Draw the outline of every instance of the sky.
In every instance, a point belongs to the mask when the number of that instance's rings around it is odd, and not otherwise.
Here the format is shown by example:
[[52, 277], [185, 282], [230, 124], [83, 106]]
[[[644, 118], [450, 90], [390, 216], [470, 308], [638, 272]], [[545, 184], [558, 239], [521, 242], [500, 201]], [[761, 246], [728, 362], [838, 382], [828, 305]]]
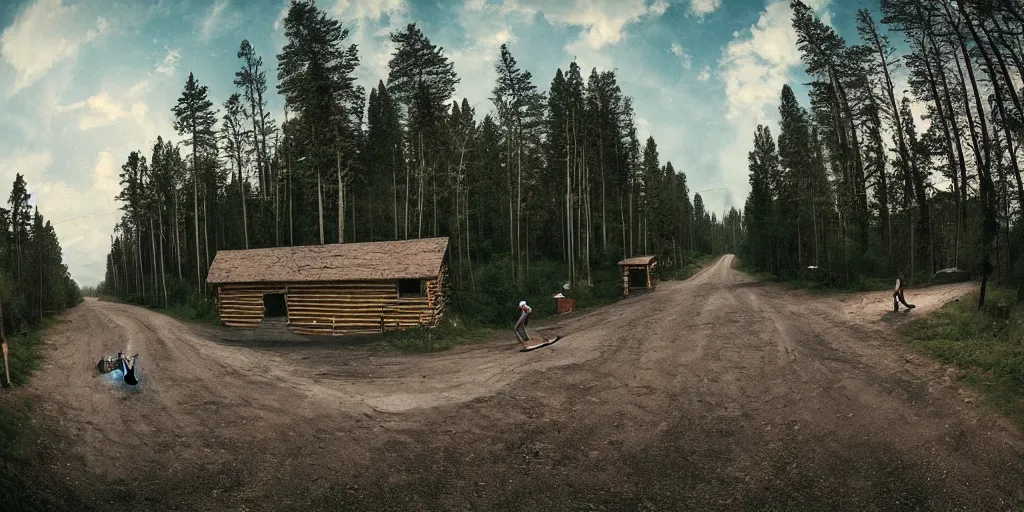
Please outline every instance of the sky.
[[[530, 71], [538, 88], [547, 91], [558, 67], [565, 70], [574, 58], [584, 71], [614, 69], [623, 92], [633, 98], [640, 137], [655, 136], [661, 158], [686, 174], [691, 192], [701, 192], [707, 209], [720, 215], [731, 207], [741, 209], [749, 191], [747, 161], [756, 124], [769, 124], [775, 135], [781, 86], [789, 82], [806, 108], [806, 81], [786, 0], [321, 0], [316, 3], [351, 31], [347, 41], [358, 45], [361, 63], [355, 74], [367, 90], [386, 77], [392, 47], [388, 36], [414, 21], [451, 60], [460, 79], [455, 98], [468, 98], [479, 119], [494, 108], [489, 99], [495, 80], [494, 64], [501, 44], [506, 42], [522, 68]], [[236, 55], [240, 42], [247, 38], [264, 60], [270, 92], [276, 89], [276, 57], [285, 43], [282, 24], [288, 0], [0, 0], [0, 177], [4, 200], [17, 172], [25, 175], [34, 203], [55, 228], [72, 275], [84, 287], [103, 280], [106, 254], [118, 215], [119, 169], [133, 149], [148, 156], [158, 135], [177, 142], [171, 111], [191, 71], [219, 106], [235, 89], [232, 80], [241, 63]], [[859, 7], [877, 11], [877, 0], [807, 0], [820, 16], [850, 42], [856, 42], [854, 14]], [[279, 122], [283, 119], [282, 98], [274, 92], [267, 101]], [[897, 71], [897, 92], [905, 88], [905, 75]]]

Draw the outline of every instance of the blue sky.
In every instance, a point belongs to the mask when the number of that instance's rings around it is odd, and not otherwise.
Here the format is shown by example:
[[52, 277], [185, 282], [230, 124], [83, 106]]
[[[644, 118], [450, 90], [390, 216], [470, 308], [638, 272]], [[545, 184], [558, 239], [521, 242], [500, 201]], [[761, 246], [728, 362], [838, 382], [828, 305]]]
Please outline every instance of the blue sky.
[[[789, 0], [322, 0], [317, 2], [352, 31], [350, 41], [360, 46], [359, 82], [368, 88], [386, 77], [391, 48], [388, 35], [414, 20], [451, 58], [462, 81], [455, 92], [476, 106], [478, 119], [493, 108], [488, 99], [495, 77], [493, 66], [501, 43], [507, 43], [522, 67], [531, 71], [539, 88], [546, 90], [558, 67], [566, 68], [574, 56], [587, 75], [591, 68], [616, 69], [623, 92], [633, 97], [641, 137], [655, 136], [662, 159], [688, 175], [691, 191], [726, 188], [703, 194], [707, 207], [716, 213], [743, 204], [747, 193], [747, 157], [756, 123], [775, 123], [781, 86], [790, 82], [803, 97], [804, 76], [790, 23]], [[148, 153], [158, 134], [175, 141], [170, 112], [190, 71], [210, 89], [211, 100], [220, 105], [233, 91], [233, 73], [241, 64], [235, 56], [241, 39], [248, 39], [265, 61], [271, 91], [276, 84], [276, 56], [285, 42], [281, 25], [287, 0], [142, 1], [110, 0], [0, 0], [0, 171], [4, 199], [16, 173], [25, 174], [40, 211], [54, 224], [73, 276], [83, 285], [94, 285], [103, 277], [104, 261], [117, 215], [118, 171], [131, 149]], [[854, 15], [860, 6], [877, 10], [877, 0], [810, 0], [820, 15], [851, 42], [856, 39]], [[281, 99], [274, 92], [268, 102], [281, 121]]]

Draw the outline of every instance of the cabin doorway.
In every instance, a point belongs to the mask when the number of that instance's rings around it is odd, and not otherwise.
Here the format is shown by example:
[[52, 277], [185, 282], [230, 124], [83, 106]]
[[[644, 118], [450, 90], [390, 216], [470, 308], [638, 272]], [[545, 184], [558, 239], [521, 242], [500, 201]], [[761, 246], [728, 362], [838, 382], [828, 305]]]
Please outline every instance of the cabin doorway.
[[273, 294], [266, 294], [263, 296], [264, 310], [264, 318], [281, 318], [287, 316], [287, 311], [285, 295], [282, 293], [277, 293]]
[[629, 269], [629, 284], [630, 288], [647, 288], [647, 270], [642, 268]]

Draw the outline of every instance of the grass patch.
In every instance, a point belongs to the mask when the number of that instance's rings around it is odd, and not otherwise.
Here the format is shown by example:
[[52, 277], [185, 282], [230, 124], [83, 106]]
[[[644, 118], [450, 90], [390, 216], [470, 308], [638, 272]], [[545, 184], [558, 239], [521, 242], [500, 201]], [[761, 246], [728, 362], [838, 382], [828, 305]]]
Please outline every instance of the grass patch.
[[802, 290], [826, 293], [850, 293], [892, 290], [895, 284], [895, 277], [890, 278], [870, 277], [860, 277], [849, 283], [837, 286], [828, 284], [818, 280], [801, 277], [791, 280], [781, 281], [786, 287], [795, 290]]
[[20, 402], [5, 399], [0, 406], [0, 510], [11, 511], [26, 510], [36, 485], [27, 475], [30, 469], [30, 463], [22, 448], [26, 442], [31, 428], [29, 416], [32, 404], [26, 399]]
[[[985, 402], [1024, 428], [1024, 304], [1015, 302], [1014, 291], [1006, 289], [990, 289], [986, 301], [986, 308], [979, 310], [977, 306], [977, 293], [971, 294], [948, 304], [931, 314], [914, 320], [901, 328], [902, 333], [912, 347], [945, 363], [954, 365], [967, 372], [963, 380], [983, 393]], [[999, 304], [1010, 305], [1009, 319], [997, 319], [993, 314], [994, 307]]]
[[717, 261], [722, 256], [718, 255], [704, 255], [694, 256], [692, 255], [686, 258], [687, 261], [679, 267], [667, 273], [662, 277], [666, 280], [685, 280], [690, 278], [701, 270]]
[[117, 303], [146, 308], [175, 318], [186, 322], [201, 323], [213, 325], [220, 325], [215, 302], [211, 301], [206, 301], [197, 296], [192, 296], [184, 304], [173, 304], [166, 308], [147, 305], [122, 299], [116, 297], [103, 295], [97, 298], [101, 301]]
[[461, 344], [499, 332], [495, 328], [476, 325], [469, 325], [457, 318], [442, 320], [441, 324], [434, 328], [422, 327], [386, 332], [382, 337], [390, 347], [400, 352], [407, 353], [427, 353], [444, 351]]
[[[39, 367], [39, 361], [34, 348], [41, 343], [46, 330], [58, 322], [55, 318], [44, 318], [41, 323], [25, 334], [8, 337], [9, 352], [8, 356], [11, 381], [15, 387], [26, 383], [31, 373]], [[3, 385], [6, 386], [6, 380]]]
[[[816, 270], [806, 269], [802, 272], [781, 277], [767, 272], [748, 268], [743, 264], [743, 260], [739, 260], [739, 269], [760, 282], [772, 282], [779, 283], [789, 289], [822, 293], [850, 293], [892, 290], [895, 284], [896, 276], [886, 277], [858, 276], [852, 281], [840, 284], [843, 280], [834, 275], [828, 275], [827, 271], [820, 269]], [[925, 276], [915, 282], [920, 283], [929, 282]]]
[[[29, 461], [22, 449], [30, 431], [30, 422], [31, 402], [26, 399], [19, 401], [12, 396], [1, 396], [0, 401], [0, 510], [26, 510], [31, 492], [36, 487], [26, 476], [29, 469]], [[41, 342], [47, 330], [59, 321], [54, 318], [44, 318], [42, 322], [25, 334], [8, 337], [10, 375], [13, 386], [25, 385], [34, 371], [39, 368], [39, 359], [35, 349]], [[11, 391], [0, 391], [5, 394]]]
[[167, 308], [151, 308], [152, 310], [163, 313], [180, 320], [188, 322], [203, 323], [213, 325], [221, 325], [216, 314], [216, 310], [208, 307], [197, 307], [186, 304], [184, 305], [173, 305]]

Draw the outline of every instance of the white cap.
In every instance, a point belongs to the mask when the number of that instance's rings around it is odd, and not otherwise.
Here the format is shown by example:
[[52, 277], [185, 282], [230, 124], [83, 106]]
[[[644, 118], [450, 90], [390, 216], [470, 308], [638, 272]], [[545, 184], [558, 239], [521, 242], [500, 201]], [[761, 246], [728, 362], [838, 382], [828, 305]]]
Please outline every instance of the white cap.
[[520, 309], [522, 307], [527, 305], [526, 301], [520, 301], [519, 304]]

